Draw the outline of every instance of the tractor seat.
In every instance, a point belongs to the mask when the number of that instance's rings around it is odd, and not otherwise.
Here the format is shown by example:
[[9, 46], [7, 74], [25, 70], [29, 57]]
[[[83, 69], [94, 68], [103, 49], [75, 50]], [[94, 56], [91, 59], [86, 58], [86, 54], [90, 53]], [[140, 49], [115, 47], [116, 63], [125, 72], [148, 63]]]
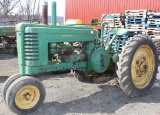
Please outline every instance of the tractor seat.
[[112, 34], [115, 35], [115, 34], [119, 36], [121, 36], [127, 33], [128, 31], [128, 29], [122, 28], [116, 28], [118, 29], [114, 29], [108, 34]]

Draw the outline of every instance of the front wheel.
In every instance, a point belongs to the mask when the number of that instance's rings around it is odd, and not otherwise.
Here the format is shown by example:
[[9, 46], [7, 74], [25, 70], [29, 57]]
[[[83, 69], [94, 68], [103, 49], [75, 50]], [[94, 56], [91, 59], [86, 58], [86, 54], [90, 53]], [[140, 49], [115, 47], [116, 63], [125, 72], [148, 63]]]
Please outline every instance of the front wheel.
[[3, 85], [2, 90], [2, 98], [5, 103], [6, 103], [6, 98], [5, 100], [7, 89], [8, 91], [8, 88], [14, 81], [20, 77], [20, 74], [18, 73], [16, 74], [15, 74], [11, 76], [7, 79]]
[[38, 109], [38, 108], [43, 102], [45, 98], [45, 90], [43, 84], [37, 79], [32, 77], [26, 76], [22, 77], [21, 77], [14, 81], [9, 87], [6, 94], [6, 103], [11, 110], [12, 111], [15, 113], [20, 114], [27, 114], [33, 112]]
[[139, 96], [147, 94], [149, 90], [152, 86], [155, 80], [157, 74], [158, 68], [158, 56], [157, 49], [152, 39], [147, 36], [137, 35], [128, 41], [119, 56], [119, 61], [117, 64], [118, 68], [117, 73], [118, 77], [118, 81], [122, 90], [128, 95], [132, 97]]

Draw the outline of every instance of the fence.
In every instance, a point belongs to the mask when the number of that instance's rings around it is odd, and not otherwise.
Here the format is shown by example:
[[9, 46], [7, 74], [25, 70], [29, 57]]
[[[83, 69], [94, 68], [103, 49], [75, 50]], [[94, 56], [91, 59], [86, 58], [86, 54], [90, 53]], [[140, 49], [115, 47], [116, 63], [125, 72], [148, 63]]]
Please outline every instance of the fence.
[[[8, 26], [13, 25], [13, 26], [21, 22], [27, 22], [32, 23], [33, 22], [37, 22], [41, 23], [42, 21], [41, 16], [35, 16], [31, 18], [30, 18], [26, 16], [12, 16], [8, 17], [0, 17], [0, 26]], [[63, 25], [64, 23], [64, 17], [59, 17], [58, 15], [57, 19], [57, 23], [60, 25]], [[51, 23], [51, 16], [48, 16], [48, 22]]]

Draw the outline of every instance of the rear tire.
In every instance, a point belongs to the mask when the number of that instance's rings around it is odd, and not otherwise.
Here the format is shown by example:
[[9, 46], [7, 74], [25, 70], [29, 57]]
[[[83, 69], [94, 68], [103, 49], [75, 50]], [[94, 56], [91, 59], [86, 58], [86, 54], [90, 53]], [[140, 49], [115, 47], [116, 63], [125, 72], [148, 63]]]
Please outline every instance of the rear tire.
[[122, 90], [129, 96], [131, 97], [140, 96], [147, 94], [152, 86], [155, 80], [157, 74], [158, 68], [158, 55], [156, 46], [152, 40], [152, 39], [147, 36], [137, 35], [128, 41], [125, 46], [122, 50], [121, 54], [119, 56], [119, 61], [117, 64], [118, 68], [117, 73], [118, 77], [118, 81]]

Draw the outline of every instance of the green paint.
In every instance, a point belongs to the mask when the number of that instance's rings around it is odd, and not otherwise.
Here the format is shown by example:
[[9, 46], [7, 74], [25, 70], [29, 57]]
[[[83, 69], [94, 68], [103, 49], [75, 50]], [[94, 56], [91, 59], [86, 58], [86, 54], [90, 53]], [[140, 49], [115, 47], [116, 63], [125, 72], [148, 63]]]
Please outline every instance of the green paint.
[[15, 49], [1, 49], [0, 47], [0, 54], [10, 54], [17, 55], [17, 50]]
[[[21, 23], [16, 26], [17, 32], [17, 39], [18, 55], [19, 71], [22, 76], [26, 75], [30, 75], [44, 72], [64, 70], [65, 69], [72, 69], [82, 71], [88, 74], [96, 72], [98, 73], [102, 73], [107, 70], [110, 64], [110, 62], [111, 58], [115, 64], [118, 60], [118, 54], [113, 55], [108, 52], [112, 49], [112, 45], [117, 35], [121, 35], [128, 31], [127, 30], [123, 30], [123, 31], [118, 29], [111, 32], [111, 33], [115, 35], [113, 37], [108, 44], [104, 46], [103, 41], [103, 35], [101, 35], [101, 39], [99, 41], [98, 37], [98, 33], [96, 29], [95, 31], [94, 29], [87, 26], [75, 25], [58, 26], [54, 25], [49, 25], [27, 24], [23, 24]], [[80, 43], [76, 46], [69, 45], [64, 44], [67, 42], [74, 43]], [[101, 23], [102, 25], [103, 27], [103, 23]]]
[[119, 59], [118, 53], [115, 53], [112, 57], [113, 62], [116, 63], [120, 60]]
[[51, 14], [51, 21], [52, 25], [56, 25], [56, 2], [52, 2], [52, 6], [51, 9], [52, 7]]
[[[101, 38], [99, 38], [98, 31], [92, 28], [87, 25], [74, 25], [56, 26], [56, 4], [54, 1], [52, 4], [52, 25], [36, 24], [21, 23], [16, 26], [17, 44], [18, 52], [18, 56], [19, 72], [22, 76], [36, 74], [46, 72], [63, 70], [67, 69], [71, 69], [80, 71], [85, 72], [85, 74], [99, 73], [103, 73], [108, 69], [110, 65], [113, 67], [118, 60], [118, 52], [114, 54], [112, 50], [112, 45], [117, 35], [121, 35], [125, 34], [128, 30], [124, 29], [116, 29], [111, 31], [112, 34], [114, 34], [112, 38], [108, 44], [104, 44], [103, 32], [104, 28], [104, 24], [105, 23], [101, 22]], [[97, 20], [93, 20], [92, 23], [97, 24]]]
[[122, 28], [118, 28], [113, 30], [108, 34], [111, 34], [121, 36], [128, 32], [128, 29]]
[[[41, 73], [45, 71], [55, 71], [57, 70], [83, 68], [83, 70], [86, 70], [87, 68], [86, 64], [88, 59], [86, 54], [87, 54], [86, 50], [84, 49], [88, 49], [88, 53], [90, 56], [89, 55], [90, 58], [94, 50], [95, 45], [88, 42], [95, 42], [94, 34], [94, 30], [92, 28], [79, 26], [71, 26], [73, 27], [67, 26], [48, 26], [32, 24], [18, 24], [16, 28], [17, 28], [17, 39], [18, 55], [18, 59], [20, 71], [21, 76], [22, 75], [29, 75], [37, 73]], [[64, 42], [87, 42], [88, 45], [84, 46], [73, 46], [65, 45]], [[83, 53], [79, 54], [73, 54], [76, 49], [76, 48], [83, 49]], [[57, 59], [53, 62], [51, 58], [51, 60], [49, 60], [50, 56], [54, 56], [56, 54], [58, 55]], [[54, 67], [50, 68], [53, 63]], [[85, 64], [81, 64], [81, 62], [85, 62]], [[43, 68], [41, 69], [36, 69], [38, 68]], [[47, 70], [44, 69], [47, 68]], [[80, 64], [75, 64], [78, 63]], [[68, 66], [71, 65], [73, 66]]]
[[108, 52], [108, 51], [103, 48], [98, 48], [92, 55], [91, 60], [91, 64], [94, 71], [98, 73], [102, 73], [106, 71], [109, 65], [110, 61], [110, 56]]
[[0, 36], [16, 36], [15, 26], [1, 26], [0, 29]]

